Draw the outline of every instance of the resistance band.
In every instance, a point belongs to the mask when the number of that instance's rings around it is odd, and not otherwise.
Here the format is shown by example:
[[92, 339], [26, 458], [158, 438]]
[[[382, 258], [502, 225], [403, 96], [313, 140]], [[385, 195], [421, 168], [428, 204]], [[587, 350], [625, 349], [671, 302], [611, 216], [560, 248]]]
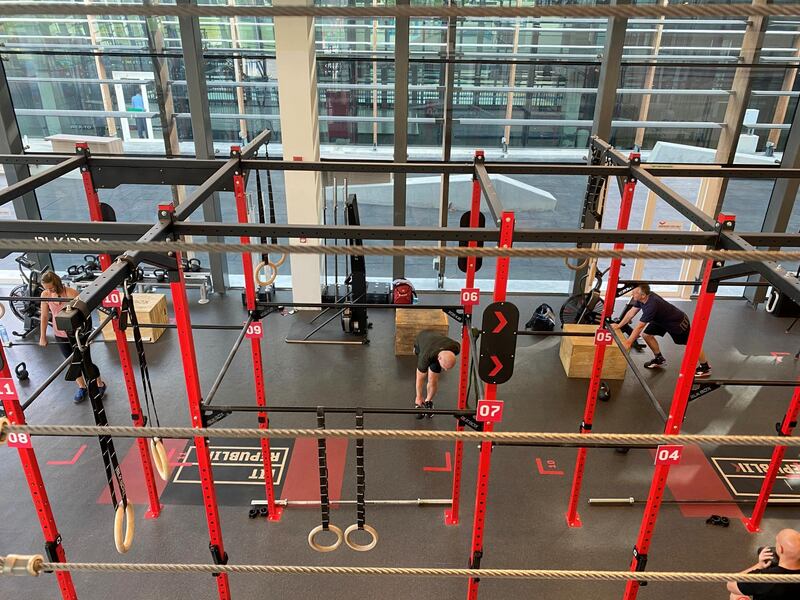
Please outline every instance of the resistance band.
[[[132, 329], [134, 342], [137, 354], [147, 415], [145, 424], [160, 426], [155, 399], [152, 388], [144, 345], [132, 295], [136, 285], [135, 280], [127, 280], [123, 286], [124, 292], [121, 309], [120, 320], [120, 329], [124, 332], [129, 322]], [[152, 457], [157, 471], [162, 480], [167, 481], [169, 473], [169, 463], [166, 451], [161, 438], [153, 437], [149, 443]]]
[[[134, 507], [128, 501], [123, 478], [112, 437], [101, 434], [98, 438], [111, 500], [115, 511], [114, 528], [114, 540], [117, 551], [122, 554], [131, 549], [134, 535]], [[92, 362], [89, 351], [88, 338], [91, 330], [90, 321], [86, 320], [80, 330], [68, 333], [68, 338], [73, 349], [72, 363], [67, 375], [68, 379], [80, 373], [85, 381], [96, 425], [101, 428], [109, 426], [97, 381], [100, 372]], [[118, 502], [114, 481], [121, 497]], [[125, 532], [123, 537], [123, 521], [126, 521]]]
[[[330, 552], [336, 550], [341, 544], [343, 537], [342, 530], [330, 523], [330, 504], [328, 486], [327, 445], [325, 438], [318, 438], [318, 445], [319, 476], [320, 484], [321, 524], [312, 529], [308, 536], [308, 543], [315, 550], [319, 552]], [[317, 535], [323, 531], [331, 531], [336, 535], [336, 539], [332, 544], [325, 546], [316, 542]], [[317, 428], [325, 430], [325, 416], [323, 407], [317, 407]]]
[[[344, 537], [345, 543], [352, 549], [356, 551], [363, 552], [371, 550], [376, 546], [378, 539], [377, 531], [371, 526], [366, 524], [365, 475], [364, 438], [356, 438], [356, 481], [357, 485], [356, 500], [356, 512], [357, 520], [355, 524], [351, 525], [345, 530]], [[359, 544], [351, 540], [351, 535], [358, 530], [365, 531], [370, 534], [371, 540], [366, 544]], [[356, 427], [359, 431], [364, 429], [364, 420], [363, 409], [357, 407], [356, 412]]]

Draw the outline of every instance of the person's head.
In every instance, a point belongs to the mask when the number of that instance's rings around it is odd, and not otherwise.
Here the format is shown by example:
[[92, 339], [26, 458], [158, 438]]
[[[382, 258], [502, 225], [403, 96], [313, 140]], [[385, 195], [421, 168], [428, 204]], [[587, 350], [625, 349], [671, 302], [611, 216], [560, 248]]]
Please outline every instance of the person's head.
[[444, 350], [439, 352], [437, 358], [439, 364], [443, 370], [450, 370], [455, 366], [456, 362], [456, 355], [452, 351]]
[[632, 291], [632, 296], [633, 300], [641, 302], [646, 301], [651, 292], [649, 284], [641, 283]]
[[800, 532], [792, 529], [782, 529], [776, 536], [776, 549], [782, 567], [793, 569], [800, 569]]
[[47, 292], [55, 293], [59, 296], [63, 295], [65, 291], [65, 287], [59, 275], [52, 271], [48, 271], [43, 274], [41, 281], [43, 287]]

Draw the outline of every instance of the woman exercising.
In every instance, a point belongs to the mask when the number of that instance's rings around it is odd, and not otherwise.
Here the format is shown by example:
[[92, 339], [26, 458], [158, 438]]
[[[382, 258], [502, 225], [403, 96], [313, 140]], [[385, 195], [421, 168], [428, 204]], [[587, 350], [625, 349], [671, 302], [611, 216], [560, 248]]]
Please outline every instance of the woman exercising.
[[[414, 346], [414, 352], [418, 356], [416, 376], [416, 389], [415, 408], [433, 408], [433, 399], [438, 389], [438, 378], [442, 370], [448, 371], [456, 365], [456, 356], [460, 351], [460, 344], [454, 340], [431, 330], [423, 330], [417, 336]], [[418, 412], [416, 419], [423, 419], [426, 415]], [[426, 380], [427, 378], [427, 394], [426, 392]], [[433, 415], [427, 414], [430, 419]]]
[[[43, 347], [48, 346], [47, 333], [48, 321], [51, 321], [56, 343], [64, 358], [69, 358], [74, 354], [66, 333], [57, 327], [55, 319], [57, 313], [62, 309], [66, 302], [62, 301], [49, 301], [48, 298], [75, 298], [80, 294], [73, 288], [66, 286], [55, 272], [49, 271], [43, 275], [41, 280], [44, 290], [40, 296], [46, 300], [41, 303], [40, 334], [39, 345]], [[87, 399], [87, 385], [83, 377], [72, 368], [67, 371], [67, 380], [74, 380], [78, 387], [73, 399], [74, 404], [79, 404]], [[99, 371], [95, 365], [94, 370], [97, 374], [97, 383], [101, 397], [105, 394], [107, 387], [99, 375]], [[91, 327], [89, 319], [87, 326]], [[89, 352], [88, 346], [85, 352]]]

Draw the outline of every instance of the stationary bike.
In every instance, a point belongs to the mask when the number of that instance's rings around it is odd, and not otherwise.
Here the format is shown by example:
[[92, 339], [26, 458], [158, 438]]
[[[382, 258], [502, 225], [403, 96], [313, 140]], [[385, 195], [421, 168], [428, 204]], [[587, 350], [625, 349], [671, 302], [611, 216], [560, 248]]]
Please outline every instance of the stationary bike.
[[23, 324], [23, 332], [12, 331], [13, 335], [24, 339], [39, 328], [40, 318], [40, 301], [28, 299], [40, 297], [43, 291], [41, 281], [42, 275], [50, 269], [47, 265], [42, 270], [35, 269], [35, 263], [22, 254], [15, 259], [17, 263], [23, 283], [14, 287], [8, 295], [19, 299], [13, 299], [9, 303], [12, 312]]
[[[573, 295], [566, 300], [559, 311], [559, 317], [563, 326], [567, 324], [582, 324], [599, 325], [602, 315], [604, 303], [601, 293], [604, 275], [610, 270], [610, 266], [602, 271], [594, 270], [594, 284], [589, 291]], [[629, 284], [617, 289], [617, 297], [625, 294], [635, 287], [635, 284]], [[629, 324], [621, 329], [627, 336], [633, 331]], [[638, 340], [633, 346], [637, 351], [645, 348]], [[583, 288], [589, 273], [581, 278], [581, 286]], [[627, 310], [627, 306], [623, 312], [622, 317]], [[620, 266], [626, 266], [622, 262]]]

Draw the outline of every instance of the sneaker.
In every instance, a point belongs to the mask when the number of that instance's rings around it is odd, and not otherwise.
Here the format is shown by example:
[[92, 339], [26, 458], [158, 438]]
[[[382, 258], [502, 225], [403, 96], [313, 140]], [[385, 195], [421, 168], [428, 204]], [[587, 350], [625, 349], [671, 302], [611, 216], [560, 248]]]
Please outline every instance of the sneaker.
[[73, 404], [79, 404], [83, 402], [87, 399], [87, 390], [84, 388], [78, 388], [75, 393], [73, 400]]
[[[429, 409], [433, 409], [434, 405], [432, 401], [426, 401], [424, 404], [425, 408]], [[428, 413], [424, 416], [427, 416], [427, 418], [433, 418], [434, 415], [432, 413]]]
[[[424, 419], [426, 415], [422, 412], [419, 412], [415, 414], [415, 419], [419, 420]], [[425, 407], [425, 403], [421, 404], [416, 404], [415, 402], [414, 407], [416, 409], [421, 409]]]
[[710, 366], [706, 364], [707, 365], [702, 365], [698, 366], [695, 372], [695, 378], [703, 378], [707, 377], [711, 374], [711, 370]]
[[98, 386], [99, 396], [100, 400], [101, 399], [105, 396], [107, 388], [107, 384], [102, 385], [104, 386]]
[[649, 369], [655, 369], [660, 368], [666, 365], [666, 361], [663, 356], [659, 355], [644, 364], [644, 368]]

